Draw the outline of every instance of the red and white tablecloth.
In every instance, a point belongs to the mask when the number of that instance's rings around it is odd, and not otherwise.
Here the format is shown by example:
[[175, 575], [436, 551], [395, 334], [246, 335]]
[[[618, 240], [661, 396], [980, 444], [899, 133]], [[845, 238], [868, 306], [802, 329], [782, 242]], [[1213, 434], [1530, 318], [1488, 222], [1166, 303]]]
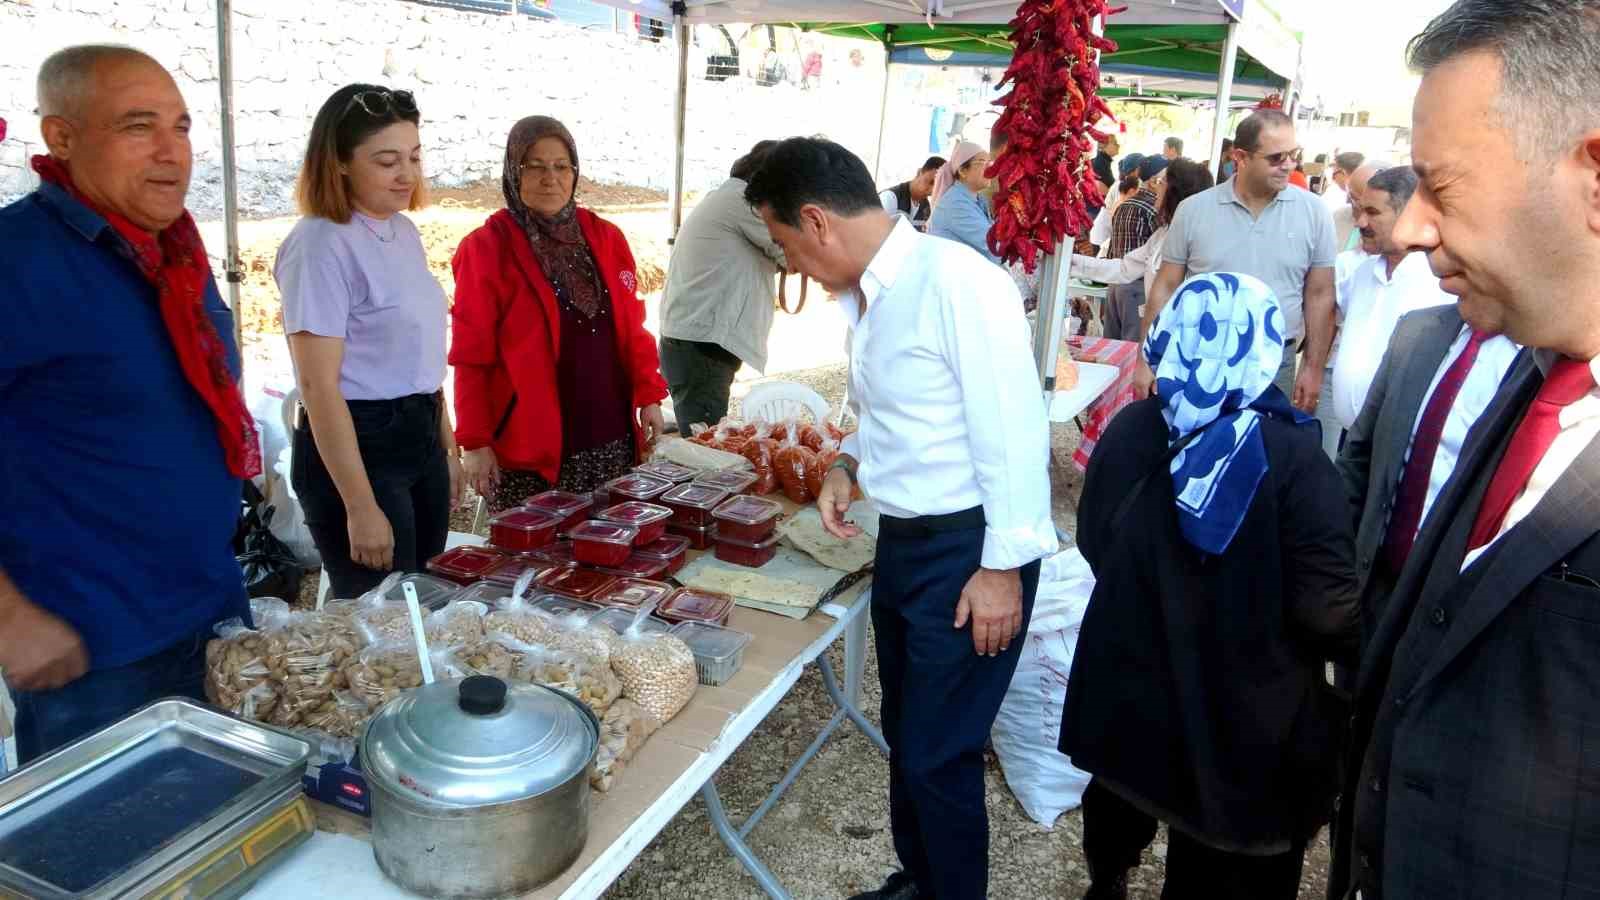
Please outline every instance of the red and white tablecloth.
[[1078, 417], [1082, 425], [1082, 440], [1072, 460], [1080, 470], [1086, 469], [1089, 459], [1106, 427], [1114, 415], [1134, 400], [1133, 377], [1139, 357], [1139, 343], [1091, 336], [1081, 336], [1067, 339], [1067, 348], [1075, 360], [1115, 366], [1118, 370], [1117, 380]]

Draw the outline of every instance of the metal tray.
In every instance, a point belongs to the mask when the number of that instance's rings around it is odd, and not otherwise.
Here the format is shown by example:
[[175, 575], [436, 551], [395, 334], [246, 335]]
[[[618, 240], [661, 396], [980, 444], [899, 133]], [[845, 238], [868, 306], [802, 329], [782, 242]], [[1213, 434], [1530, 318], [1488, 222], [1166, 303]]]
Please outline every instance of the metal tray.
[[11, 892], [43, 900], [85, 897], [116, 897], [298, 783], [312, 749], [307, 741], [176, 697], [154, 702], [117, 722], [55, 752], [0, 781], [0, 897]]

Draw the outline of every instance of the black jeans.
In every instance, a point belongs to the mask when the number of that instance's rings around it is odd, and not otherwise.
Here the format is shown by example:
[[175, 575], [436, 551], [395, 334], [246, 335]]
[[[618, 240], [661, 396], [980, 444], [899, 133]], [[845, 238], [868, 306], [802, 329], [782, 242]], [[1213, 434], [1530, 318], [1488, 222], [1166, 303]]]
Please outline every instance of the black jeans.
[[92, 671], [62, 687], [51, 691], [14, 693], [17, 716], [15, 726], [19, 764], [24, 764], [120, 719], [145, 704], [164, 697], [180, 696], [203, 702], [204, 648], [213, 634], [209, 627], [147, 658], [123, 666]]
[[[983, 750], [1025, 643], [1019, 638], [994, 658], [976, 655], [970, 626], [959, 630], [951, 627], [962, 589], [980, 567], [984, 538], [981, 516], [976, 527], [907, 535], [885, 516], [877, 549], [871, 610], [882, 691], [882, 729], [890, 748], [891, 825], [895, 847], [904, 869], [918, 883], [919, 896], [941, 900], [982, 900], [987, 896], [988, 838]], [[1024, 630], [1031, 614], [1040, 568], [1036, 561], [1022, 568]]]
[[[394, 571], [420, 572], [427, 561], [443, 551], [449, 530], [449, 472], [441, 441], [439, 396], [421, 394], [380, 401], [347, 401], [355, 427], [358, 446], [373, 493], [394, 533]], [[346, 507], [316, 448], [307, 416], [302, 415], [293, 439], [291, 479], [336, 598], [353, 598], [377, 586], [389, 572], [366, 568], [351, 561]]]
[[[1260, 856], [1223, 852], [1197, 841], [1177, 829], [1169, 828], [1165, 878], [1161, 900], [1293, 900], [1298, 896], [1304, 853], [1304, 845], [1278, 855]], [[1083, 796], [1084, 850], [1092, 880], [1109, 882], [1140, 864], [1142, 854], [1155, 838], [1159, 823], [1095, 779], [1091, 781]]]
[[719, 345], [711, 343], [662, 338], [660, 344], [661, 368], [673, 400], [674, 414], [680, 434], [688, 437], [692, 424], [716, 425], [727, 415], [731, 386], [742, 363], [739, 358]]

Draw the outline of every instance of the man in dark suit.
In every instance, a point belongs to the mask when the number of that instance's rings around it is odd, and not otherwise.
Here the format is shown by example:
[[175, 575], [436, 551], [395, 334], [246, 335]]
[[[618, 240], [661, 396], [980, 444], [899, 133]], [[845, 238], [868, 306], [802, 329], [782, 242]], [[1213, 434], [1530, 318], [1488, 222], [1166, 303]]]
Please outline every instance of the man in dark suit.
[[1600, 298], [1590, 295], [1600, 278], [1600, 96], [1591, 87], [1600, 66], [1600, 0], [1459, 0], [1411, 44], [1411, 63], [1424, 74], [1414, 107], [1413, 161], [1422, 183], [1395, 228], [1398, 241], [1423, 250], [1471, 328], [1528, 346], [1462, 447], [1460, 459], [1402, 560], [1355, 685], [1354, 748], [1335, 838], [1332, 896], [1374, 899], [1600, 897], [1600, 599], [1600, 393], [1593, 375], [1600, 352]]

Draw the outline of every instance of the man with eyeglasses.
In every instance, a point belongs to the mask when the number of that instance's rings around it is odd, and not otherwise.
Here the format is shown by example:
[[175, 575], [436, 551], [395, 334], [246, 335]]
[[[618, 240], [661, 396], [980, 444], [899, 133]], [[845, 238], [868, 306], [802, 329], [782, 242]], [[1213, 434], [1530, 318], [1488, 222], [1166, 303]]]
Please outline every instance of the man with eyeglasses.
[[260, 472], [258, 439], [235, 380], [239, 369], [231, 314], [220, 299], [197, 228], [184, 206], [192, 168], [189, 112], [172, 76], [148, 55], [128, 47], [95, 45], [64, 48], [44, 61], [36, 85], [46, 154], [32, 158], [42, 185], [0, 213], [0, 443], [0, 665], [15, 698], [19, 757], [26, 763], [165, 695], [203, 699], [204, 648], [218, 620], [249, 616], [242, 576], [230, 545], [240, 513], [241, 480]]
[[[1320, 198], [1307, 191], [1290, 189], [1289, 182], [1300, 155], [1293, 122], [1279, 110], [1259, 110], [1238, 125], [1232, 153], [1238, 169], [1234, 177], [1186, 200], [1175, 213], [1163, 251], [1163, 261], [1146, 304], [1141, 333], [1145, 335], [1177, 287], [1190, 275], [1214, 272], [1240, 272], [1258, 277], [1272, 289], [1282, 308], [1287, 339], [1283, 361], [1275, 382], [1296, 407], [1310, 413], [1316, 409], [1334, 329], [1334, 279], [1335, 247], [1332, 218]], [[1135, 376], [1136, 397], [1150, 396], [1156, 378], [1142, 362]], [[1305, 354], [1296, 375], [1296, 352]]]

